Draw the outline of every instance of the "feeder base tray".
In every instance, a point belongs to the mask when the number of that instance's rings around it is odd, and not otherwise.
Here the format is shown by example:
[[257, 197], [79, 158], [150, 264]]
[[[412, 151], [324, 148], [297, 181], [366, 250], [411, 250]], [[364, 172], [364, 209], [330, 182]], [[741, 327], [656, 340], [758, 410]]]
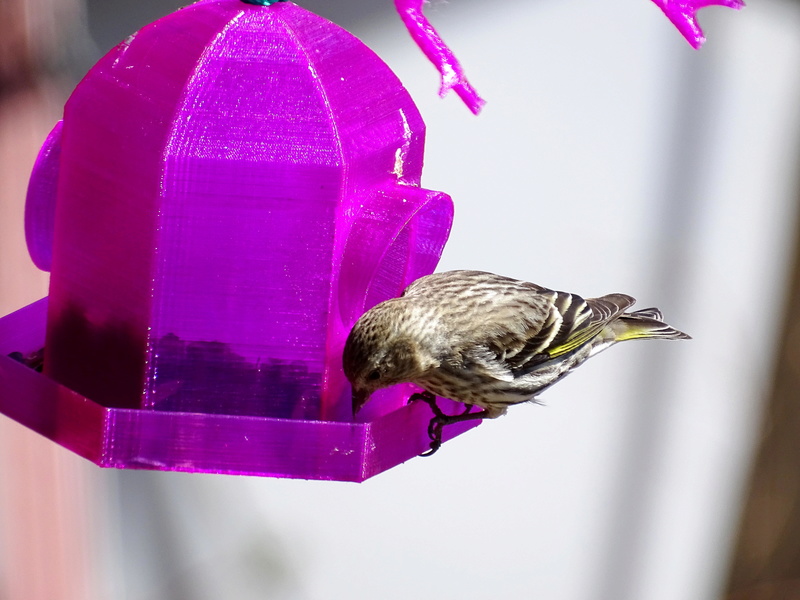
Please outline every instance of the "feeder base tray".
[[[8, 356], [14, 352], [30, 354], [44, 347], [47, 303], [46, 297], [0, 319], [0, 412], [21, 424], [102, 467], [182, 471], [360, 482], [422, 453], [429, 448], [427, 428], [432, 415], [427, 404], [415, 402], [366, 422], [332, 422], [132, 409], [107, 408], [89, 399]], [[477, 421], [446, 426], [444, 440], [450, 439], [477, 425]], [[461, 404], [439, 398], [438, 405], [450, 415], [459, 412]]]

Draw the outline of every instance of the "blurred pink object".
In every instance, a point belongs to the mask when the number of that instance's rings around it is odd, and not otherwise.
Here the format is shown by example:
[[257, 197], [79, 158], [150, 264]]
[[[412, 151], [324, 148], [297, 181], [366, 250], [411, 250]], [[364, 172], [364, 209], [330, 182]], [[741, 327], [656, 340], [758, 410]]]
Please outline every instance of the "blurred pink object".
[[441, 38], [435, 29], [424, 15], [422, 8], [424, 0], [395, 0], [395, 4], [400, 16], [413, 39], [427, 57], [440, 72], [441, 78], [440, 97], [446, 95], [450, 90], [454, 90], [471, 111], [476, 115], [480, 112], [485, 102], [467, 79], [462, 67], [454, 54]]
[[696, 12], [701, 8], [714, 5], [727, 7], [738, 10], [744, 7], [744, 2], [740, 0], [652, 0], [666, 15], [693, 48], [697, 49], [705, 42], [705, 38], [696, 18]]
[[[374, 53], [343, 29], [286, 1], [263, 7], [236, 0], [203, 0], [141, 29], [100, 60], [80, 83], [65, 106], [64, 119], [46, 140], [29, 184], [26, 230], [30, 252], [39, 266], [52, 269], [47, 315], [44, 376], [13, 363], [3, 367], [18, 375], [15, 398], [3, 389], [0, 410], [105, 466], [228, 472], [358, 481], [426, 450], [429, 408], [405, 404], [411, 389], [397, 387], [378, 397], [359, 423], [351, 423], [350, 388], [341, 370], [341, 350], [350, 327], [362, 312], [434, 269], [449, 234], [453, 208], [448, 195], [420, 188], [425, 130], [420, 114], [398, 79]], [[25, 346], [0, 351], [33, 351], [44, 303], [5, 318], [5, 332]]]
[[[478, 114], [486, 102], [467, 79], [461, 64], [423, 13], [423, 5], [426, 0], [394, 0], [397, 10], [414, 41], [437, 69], [441, 76], [440, 96], [444, 96], [449, 90], [453, 89], [472, 112]], [[741, 10], [744, 5], [743, 0], [652, 0], [665, 14], [692, 46], [697, 49], [704, 43], [705, 39], [696, 19], [696, 11], [706, 6], [717, 5]]]

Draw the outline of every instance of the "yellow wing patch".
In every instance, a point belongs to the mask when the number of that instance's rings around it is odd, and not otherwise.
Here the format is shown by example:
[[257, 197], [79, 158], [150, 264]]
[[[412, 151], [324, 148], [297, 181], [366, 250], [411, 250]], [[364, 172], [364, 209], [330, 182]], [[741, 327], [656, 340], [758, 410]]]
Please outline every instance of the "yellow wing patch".
[[557, 342], [545, 350], [552, 359], [569, 353], [579, 348], [601, 333], [608, 323], [612, 321], [635, 302], [633, 298], [623, 294], [611, 294], [603, 297], [584, 300], [574, 295], [563, 294], [555, 305], [565, 317], [571, 312], [574, 314], [572, 321], [564, 324], [570, 328], [565, 332], [566, 338]]

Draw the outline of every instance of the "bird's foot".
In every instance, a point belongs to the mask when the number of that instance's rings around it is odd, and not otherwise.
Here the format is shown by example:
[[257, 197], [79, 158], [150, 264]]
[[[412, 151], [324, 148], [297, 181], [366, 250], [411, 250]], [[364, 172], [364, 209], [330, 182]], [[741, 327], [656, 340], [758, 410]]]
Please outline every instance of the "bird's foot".
[[434, 454], [441, 446], [441, 441], [436, 441], [432, 440], [430, 444], [429, 450], [428, 450], [418, 455], [421, 457], [428, 457]]
[[427, 432], [431, 442], [428, 450], [419, 455], [421, 456], [432, 456], [442, 446], [442, 430], [444, 426], [444, 420], [448, 417], [438, 406], [436, 402], [436, 397], [432, 392], [425, 391], [418, 393], [412, 394], [409, 399], [409, 403], [415, 401], [422, 401], [429, 405], [434, 415], [429, 423]]
[[421, 456], [428, 457], [438, 451], [442, 444], [442, 439], [443, 429], [446, 422], [447, 415], [443, 413], [435, 416], [429, 421], [427, 432], [430, 440], [429, 450], [419, 455]]
[[422, 401], [429, 405], [434, 414], [438, 417], [446, 417], [445, 413], [439, 408], [436, 402], [436, 397], [433, 393], [426, 391], [418, 393], [412, 394], [409, 398], [408, 404], [415, 401]]
[[426, 392], [416, 393], [409, 398], [409, 402], [420, 400], [424, 402], [430, 406], [434, 416], [429, 423], [427, 432], [431, 442], [428, 450], [419, 455], [426, 457], [433, 455], [442, 446], [442, 438], [444, 426], [469, 420], [482, 419], [487, 418], [488, 414], [486, 410], [475, 413], [471, 412], [473, 405], [467, 405], [462, 413], [457, 415], [447, 415], [437, 406], [435, 394], [425, 391]]

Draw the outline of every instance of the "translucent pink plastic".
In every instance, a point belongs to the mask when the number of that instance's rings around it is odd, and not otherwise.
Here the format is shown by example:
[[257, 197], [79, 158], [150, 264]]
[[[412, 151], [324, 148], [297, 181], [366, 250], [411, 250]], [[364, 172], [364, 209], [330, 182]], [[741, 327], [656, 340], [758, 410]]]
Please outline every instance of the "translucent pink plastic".
[[[467, 79], [462, 67], [452, 51], [442, 39], [423, 13], [424, 0], [395, 0], [396, 9], [415, 42], [440, 73], [441, 79], [440, 96], [444, 96], [449, 90], [453, 89], [471, 111], [476, 115], [480, 112], [485, 102]], [[666, 15], [693, 48], [698, 49], [706, 40], [696, 20], [696, 11], [706, 6], [717, 5], [737, 9], [743, 8], [744, 4], [743, 0], [652, 0]]]
[[[397, 387], [379, 393], [352, 422], [349, 386], [341, 370], [341, 350], [348, 330], [362, 312], [434, 269], [449, 233], [453, 208], [448, 195], [420, 188], [425, 126], [406, 90], [376, 55], [344, 30], [286, 1], [264, 6], [233, 0], [203, 0], [150, 25], [121, 43], [93, 68], [68, 100], [64, 116], [45, 141], [30, 181], [26, 207], [26, 237], [34, 264], [52, 272], [50, 297], [0, 320], [0, 411], [100, 465], [360, 481], [426, 450], [429, 407], [405, 404], [413, 388]], [[394, 0], [413, 38], [442, 73], [442, 94], [453, 88], [476, 114], [483, 104], [455, 57], [422, 14], [422, 0]], [[704, 41], [694, 13], [711, 4], [741, 8], [740, 0], [654, 0], [695, 48]], [[46, 373], [39, 373], [6, 356], [44, 348]], [[446, 428], [449, 437], [475, 425], [467, 423]]]
[[60, 161], [60, 144], [63, 121], [59, 121], [46, 139], [39, 153], [33, 169], [33, 175], [29, 182], [25, 208], [25, 231], [28, 250], [34, 264], [43, 271], [50, 271], [52, 266], [52, 249], [55, 209]]
[[[187, 471], [360, 482], [411, 458], [428, 449], [427, 425], [431, 417], [430, 407], [420, 402], [390, 410], [397, 398], [386, 393], [367, 405], [368, 417], [363, 423], [323, 422], [201, 413], [185, 413], [105, 407], [6, 356], [12, 352], [29, 353], [43, 347], [47, 301], [43, 300], [0, 319], [0, 412], [29, 428], [102, 467]], [[450, 425], [444, 429], [445, 441], [475, 426], [475, 422]], [[451, 415], [460, 412], [461, 405], [440, 398], [437, 403]], [[403, 388], [401, 397], [406, 398], [411, 391]]]
[[651, 0], [660, 8], [693, 48], [697, 49], [705, 42], [705, 38], [696, 18], [696, 12], [701, 8], [714, 5], [737, 9], [743, 8], [745, 3], [741, 0]]
[[[350, 389], [341, 369], [341, 350], [350, 327], [368, 307], [398, 294], [413, 280], [434, 270], [449, 233], [454, 208], [448, 195], [420, 188], [425, 129], [420, 114], [398, 79], [372, 51], [339, 27], [291, 3], [258, 6], [235, 0], [204, 0], [145, 27], [102, 58], [78, 86], [65, 106], [64, 119], [46, 140], [29, 185], [26, 230], [31, 253], [39, 267], [52, 269], [45, 343], [45, 375], [28, 372], [18, 384], [42, 400], [45, 413], [64, 399], [103, 441], [92, 461], [111, 466], [234, 472], [357, 481], [426, 450], [428, 407], [406, 406], [410, 388], [387, 389], [352, 423]], [[41, 308], [12, 318], [11, 329], [40, 316]], [[55, 428], [73, 430], [73, 418], [58, 413]], [[129, 449], [118, 451], [107, 446], [112, 441]]]
[[402, 20], [415, 42], [440, 73], [441, 77], [440, 97], [446, 95], [450, 90], [454, 90], [470, 110], [475, 114], [479, 113], [485, 102], [467, 79], [463, 69], [456, 57], [424, 15], [422, 9], [424, 0], [395, 0], [395, 5]]

